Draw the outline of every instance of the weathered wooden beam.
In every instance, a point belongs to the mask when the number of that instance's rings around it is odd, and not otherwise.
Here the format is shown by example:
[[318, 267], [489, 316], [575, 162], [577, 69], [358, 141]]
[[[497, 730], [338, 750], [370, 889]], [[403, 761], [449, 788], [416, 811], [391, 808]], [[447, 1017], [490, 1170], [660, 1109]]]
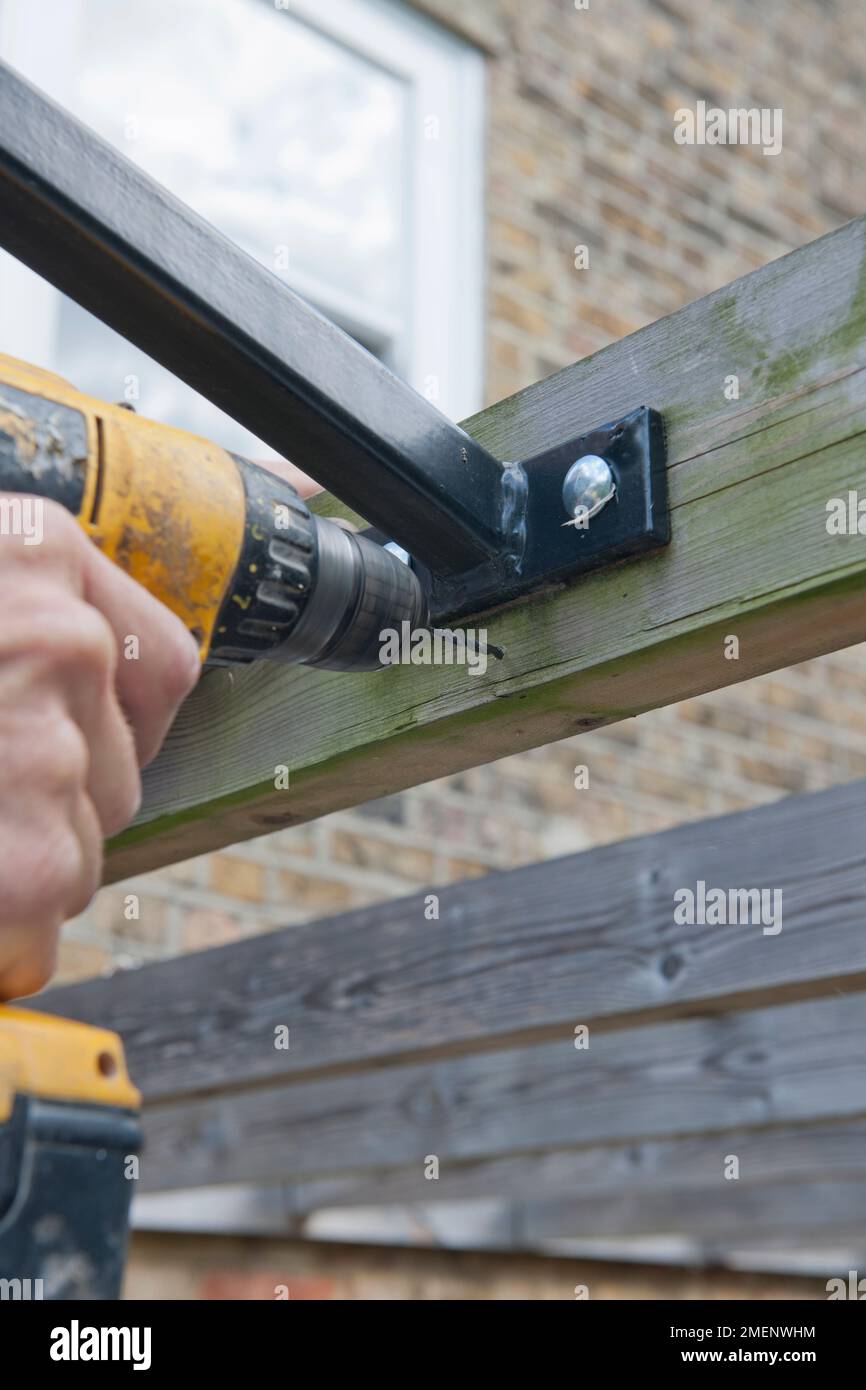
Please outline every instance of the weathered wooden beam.
[[417, 1065], [390, 1066], [336, 1078], [248, 1088], [237, 1093], [176, 1100], [146, 1108], [142, 1192], [222, 1183], [288, 1181], [358, 1170], [423, 1164], [434, 1154], [440, 1164], [569, 1146], [595, 1146], [699, 1134], [718, 1133], [720, 1162], [726, 1153], [724, 1131], [861, 1116], [864, 1110], [863, 1057], [866, 1050], [866, 995], [859, 994], [703, 1019], [692, 1019], [597, 1035], [586, 1052], [576, 1051], [570, 1040]]
[[866, 1230], [866, 1187], [861, 1180], [848, 1182], [818, 1181], [806, 1184], [771, 1183], [760, 1188], [721, 1178], [712, 1188], [637, 1195], [623, 1191], [617, 1198], [596, 1202], [579, 1195], [554, 1201], [521, 1203], [513, 1211], [513, 1243], [520, 1249], [551, 1240], [673, 1235], [732, 1243], [747, 1241], [752, 1244], [778, 1238], [795, 1247], [805, 1232], [839, 1242], [853, 1232]]
[[658, 1237], [663, 1238], [670, 1258], [675, 1241], [678, 1263], [724, 1262], [726, 1255], [769, 1249], [800, 1254], [807, 1247], [836, 1251], [835, 1270], [847, 1272], [851, 1265], [842, 1261], [841, 1252], [861, 1246], [866, 1234], [866, 1188], [861, 1181], [822, 1180], [748, 1187], [740, 1180], [724, 1180], [719, 1175], [709, 1189], [637, 1193], [622, 1191], [589, 1200], [579, 1188], [557, 1198], [541, 1196], [534, 1188], [532, 1201], [491, 1198], [447, 1202], [437, 1195], [440, 1182], [417, 1180], [428, 1190], [403, 1203], [383, 1205], [374, 1198], [366, 1204], [292, 1209], [296, 1189], [227, 1186], [144, 1194], [134, 1200], [133, 1225], [139, 1229], [219, 1233], [226, 1232], [275, 1236], [281, 1232], [315, 1239], [382, 1242], [390, 1245], [423, 1243], [445, 1248], [531, 1250], [581, 1246], [588, 1256], [601, 1240], [608, 1255], [625, 1254], [627, 1242], [636, 1258], [635, 1242], [655, 1241], [655, 1249], [643, 1250], [643, 1259], [659, 1255]]
[[[820, 1184], [859, 1185], [866, 1194], [866, 1118], [732, 1131], [710, 1135], [685, 1135], [667, 1139], [640, 1140], [624, 1144], [559, 1149], [445, 1163], [433, 1183], [418, 1164], [349, 1173], [280, 1186], [280, 1202], [285, 1211], [299, 1215], [323, 1208], [366, 1207], [501, 1200], [510, 1202], [578, 1196], [601, 1208], [626, 1197], [644, 1202], [656, 1197], [713, 1192], [720, 1183], [736, 1182], [739, 1188], [764, 1193], [772, 1186], [802, 1189]], [[738, 1158], [739, 1178], [723, 1178], [729, 1154]]]
[[[137, 824], [111, 847], [106, 874], [115, 879], [306, 820], [447, 773], [580, 732], [866, 639], [866, 535], [828, 535], [826, 504], [862, 484], [866, 412], [866, 272], [863, 219], [859, 219], [471, 419], [465, 428], [503, 459], [524, 457], [648, 403], [663, 412], [668, 440], [673, 539], [668, 551], [601, 573], [498, 614], [488, 622], [490, 640], [506, 651], [482, 676], [457, 666], [393, 668], [367, 677], [256, 666], [241, 673], [208, 673], [184, 708], [161, 757], [147, 774], [145, 802]], [[739, 659], [726, 659], [725, 637], [739, 637]], [[277, 766], [290, 768], [289, 789], [274, 785]]]
[[[151, 1100], [420, 1055], [429, 1057], [559, 1038], [566, 1048], [578, 1023], [591, 1023], [594, 1031], [687, 1013], [715, 1012], [866, 987], [866, 946], [861, 905], [866, 895], [866, 782], [822, 793], [787, 798], [771, 806], [694, 824], [439, 890], [439, 920], [425, 920], [423, 894], [51, 992], [38, 1002], [52, 1012], [113, 1028], [123, 1037], [132, 1074]], [[700, 880], [717, 889], [760, 888], [781, 893], [781, 931], [767, 936], [761, 925], [678, 925], [674, 919], [674, 893]], [[274, 1048], [275, 1029], [289, 1028], [289, 1050]]]
[[[439, 1241], [443, 1232], [438, 1210], [446, 1206], [463, 1245], [472, 1244], [473, 1222], [462, 1220], [462, 1213], [505, 1211], [506, 1245], [527, 1247], [552, 1238], [630, 1237], [652, 1233], [711, 1238], [717, 1249], [785, 1240], [799, 1248], [806, 1237], [816, 1238], [842, 1225], [850, 1243], [866, 1231], [866, 1118], [848, 1120], [567, 1149], [443, 1163], [436, 1181], [430, 1181], [422, 1164], [367, 1170], [266, 1187], [221, 1186], [146, 1196], [135, 1209], [146, 1225], [180, 1221], [186, 1228], [208, 1230], [217, 1219], [228, 1222], [226, 1229], [299, 1232], [310, 1213], [345, 1208], [383, 1214], [397, 1208], [411, 1215], [416, 1234], [430, 1220]], [[738, 1160], [738, 1177], [728, 1177], [731, 1155]]]

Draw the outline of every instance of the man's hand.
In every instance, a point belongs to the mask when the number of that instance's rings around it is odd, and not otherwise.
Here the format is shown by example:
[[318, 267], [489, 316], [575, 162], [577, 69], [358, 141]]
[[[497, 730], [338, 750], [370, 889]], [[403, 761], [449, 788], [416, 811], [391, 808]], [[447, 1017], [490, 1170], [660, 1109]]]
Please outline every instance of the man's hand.
[[[99, 552], [68, 512], [53, 502], [44, 502], [42, 543], [28, 545], [22, 537], [0, 534], [0, 793], [0, 1000], [26, 995], [41, 989], [54, 971], [60, 925], [85, 908], [101, 882], [102, 840], [124, 828], [137, 812], [141, 795], [139, 770], [155, 756], [180, 704], [196, 682], [200, 668], [196, 645], [181, 621]], [[125, 640], [137, 637], [138, 659], [125, 659]]]

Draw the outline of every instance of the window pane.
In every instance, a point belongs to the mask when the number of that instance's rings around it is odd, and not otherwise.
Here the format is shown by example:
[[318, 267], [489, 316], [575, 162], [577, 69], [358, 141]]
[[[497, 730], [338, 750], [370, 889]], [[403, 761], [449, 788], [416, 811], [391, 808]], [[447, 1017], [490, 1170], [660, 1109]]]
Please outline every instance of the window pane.
[[263, 0], [153, 0], [142, 6], [117, 5], [116, 0], [85, 0], [76, 113], [222, 230], [273, 269], [287, 248], [290, 269], [340, 288], [386, 313], [400, 309], [405, 84]]
[[[75, 64], [77, 87], [65, 101], [72, 111], [224, 232], [387, 359], [404, 328], [406, 219], [404, 178], [408, 89], [399, 79], [262, 0], [150, 0], [146, 6], [119, 6], [115, 0], [83, 0]], [[84, 390], [113, 399], [125, 394], [145, 413], [209, 435], [235, 450], [264, 451], [252, 436], [65, 297], [56, 319], [56, 347], [51, 365]]]

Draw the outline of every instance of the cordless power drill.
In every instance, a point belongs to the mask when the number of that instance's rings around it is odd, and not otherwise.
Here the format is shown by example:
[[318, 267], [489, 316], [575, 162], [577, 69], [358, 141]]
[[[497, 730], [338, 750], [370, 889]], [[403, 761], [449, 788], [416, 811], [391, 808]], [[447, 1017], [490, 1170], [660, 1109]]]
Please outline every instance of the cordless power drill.
[[[427, 625], [426, 597], [415, 571], [382, 546], [313, 515], [289, 483], [201, 438], [141, 418], [124, 406], [106, 404], [81, 394], [52, 374], [0, 355], [0, 491], [52, 499], [72, 512], [88, 536], [110, 558], [179, 616], [196, 638], [203, 663], [230, 665], [262, 659], [363, 672], [379, 666], [380, 631]], [[112, 1298], [119, 1292], [138, 1127], [138, 1094], [126, 1079], [121, 1042], [110, 1033], [28, 1011], [0, 1007], [0, 1284], [15, 1297]]]
[[88, 536], [110, 558], [186, 622], [208, 664], [238, 664], [264, 659], [351, 671], [375, 670], [379, 665], [380, 632], [408, 620], [413, 629], [427, 625], [427, 603], [416, 573], [391, 551], [328, 520], [314, 517], [291, 484], [252, 463], [194, 435], [143, 419], [123, 405], [109, 405], [78, 392], [58, 377], [0, 354], [0, 490], [53, 499], [73, 513]]

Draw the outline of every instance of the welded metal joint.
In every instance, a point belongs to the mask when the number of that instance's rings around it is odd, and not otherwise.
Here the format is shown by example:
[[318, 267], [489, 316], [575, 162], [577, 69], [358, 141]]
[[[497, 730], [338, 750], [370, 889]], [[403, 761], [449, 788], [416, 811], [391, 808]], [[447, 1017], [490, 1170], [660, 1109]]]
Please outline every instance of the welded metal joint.
[[503, 540], [502, 553], [504, 563], [518, 573], [522, 567], [526, 547], [527, 535], [526, 516], [527, 512], [529, 484], [526, 472], [522, 465], [516, 462], [503, 462], [501, 526]]

